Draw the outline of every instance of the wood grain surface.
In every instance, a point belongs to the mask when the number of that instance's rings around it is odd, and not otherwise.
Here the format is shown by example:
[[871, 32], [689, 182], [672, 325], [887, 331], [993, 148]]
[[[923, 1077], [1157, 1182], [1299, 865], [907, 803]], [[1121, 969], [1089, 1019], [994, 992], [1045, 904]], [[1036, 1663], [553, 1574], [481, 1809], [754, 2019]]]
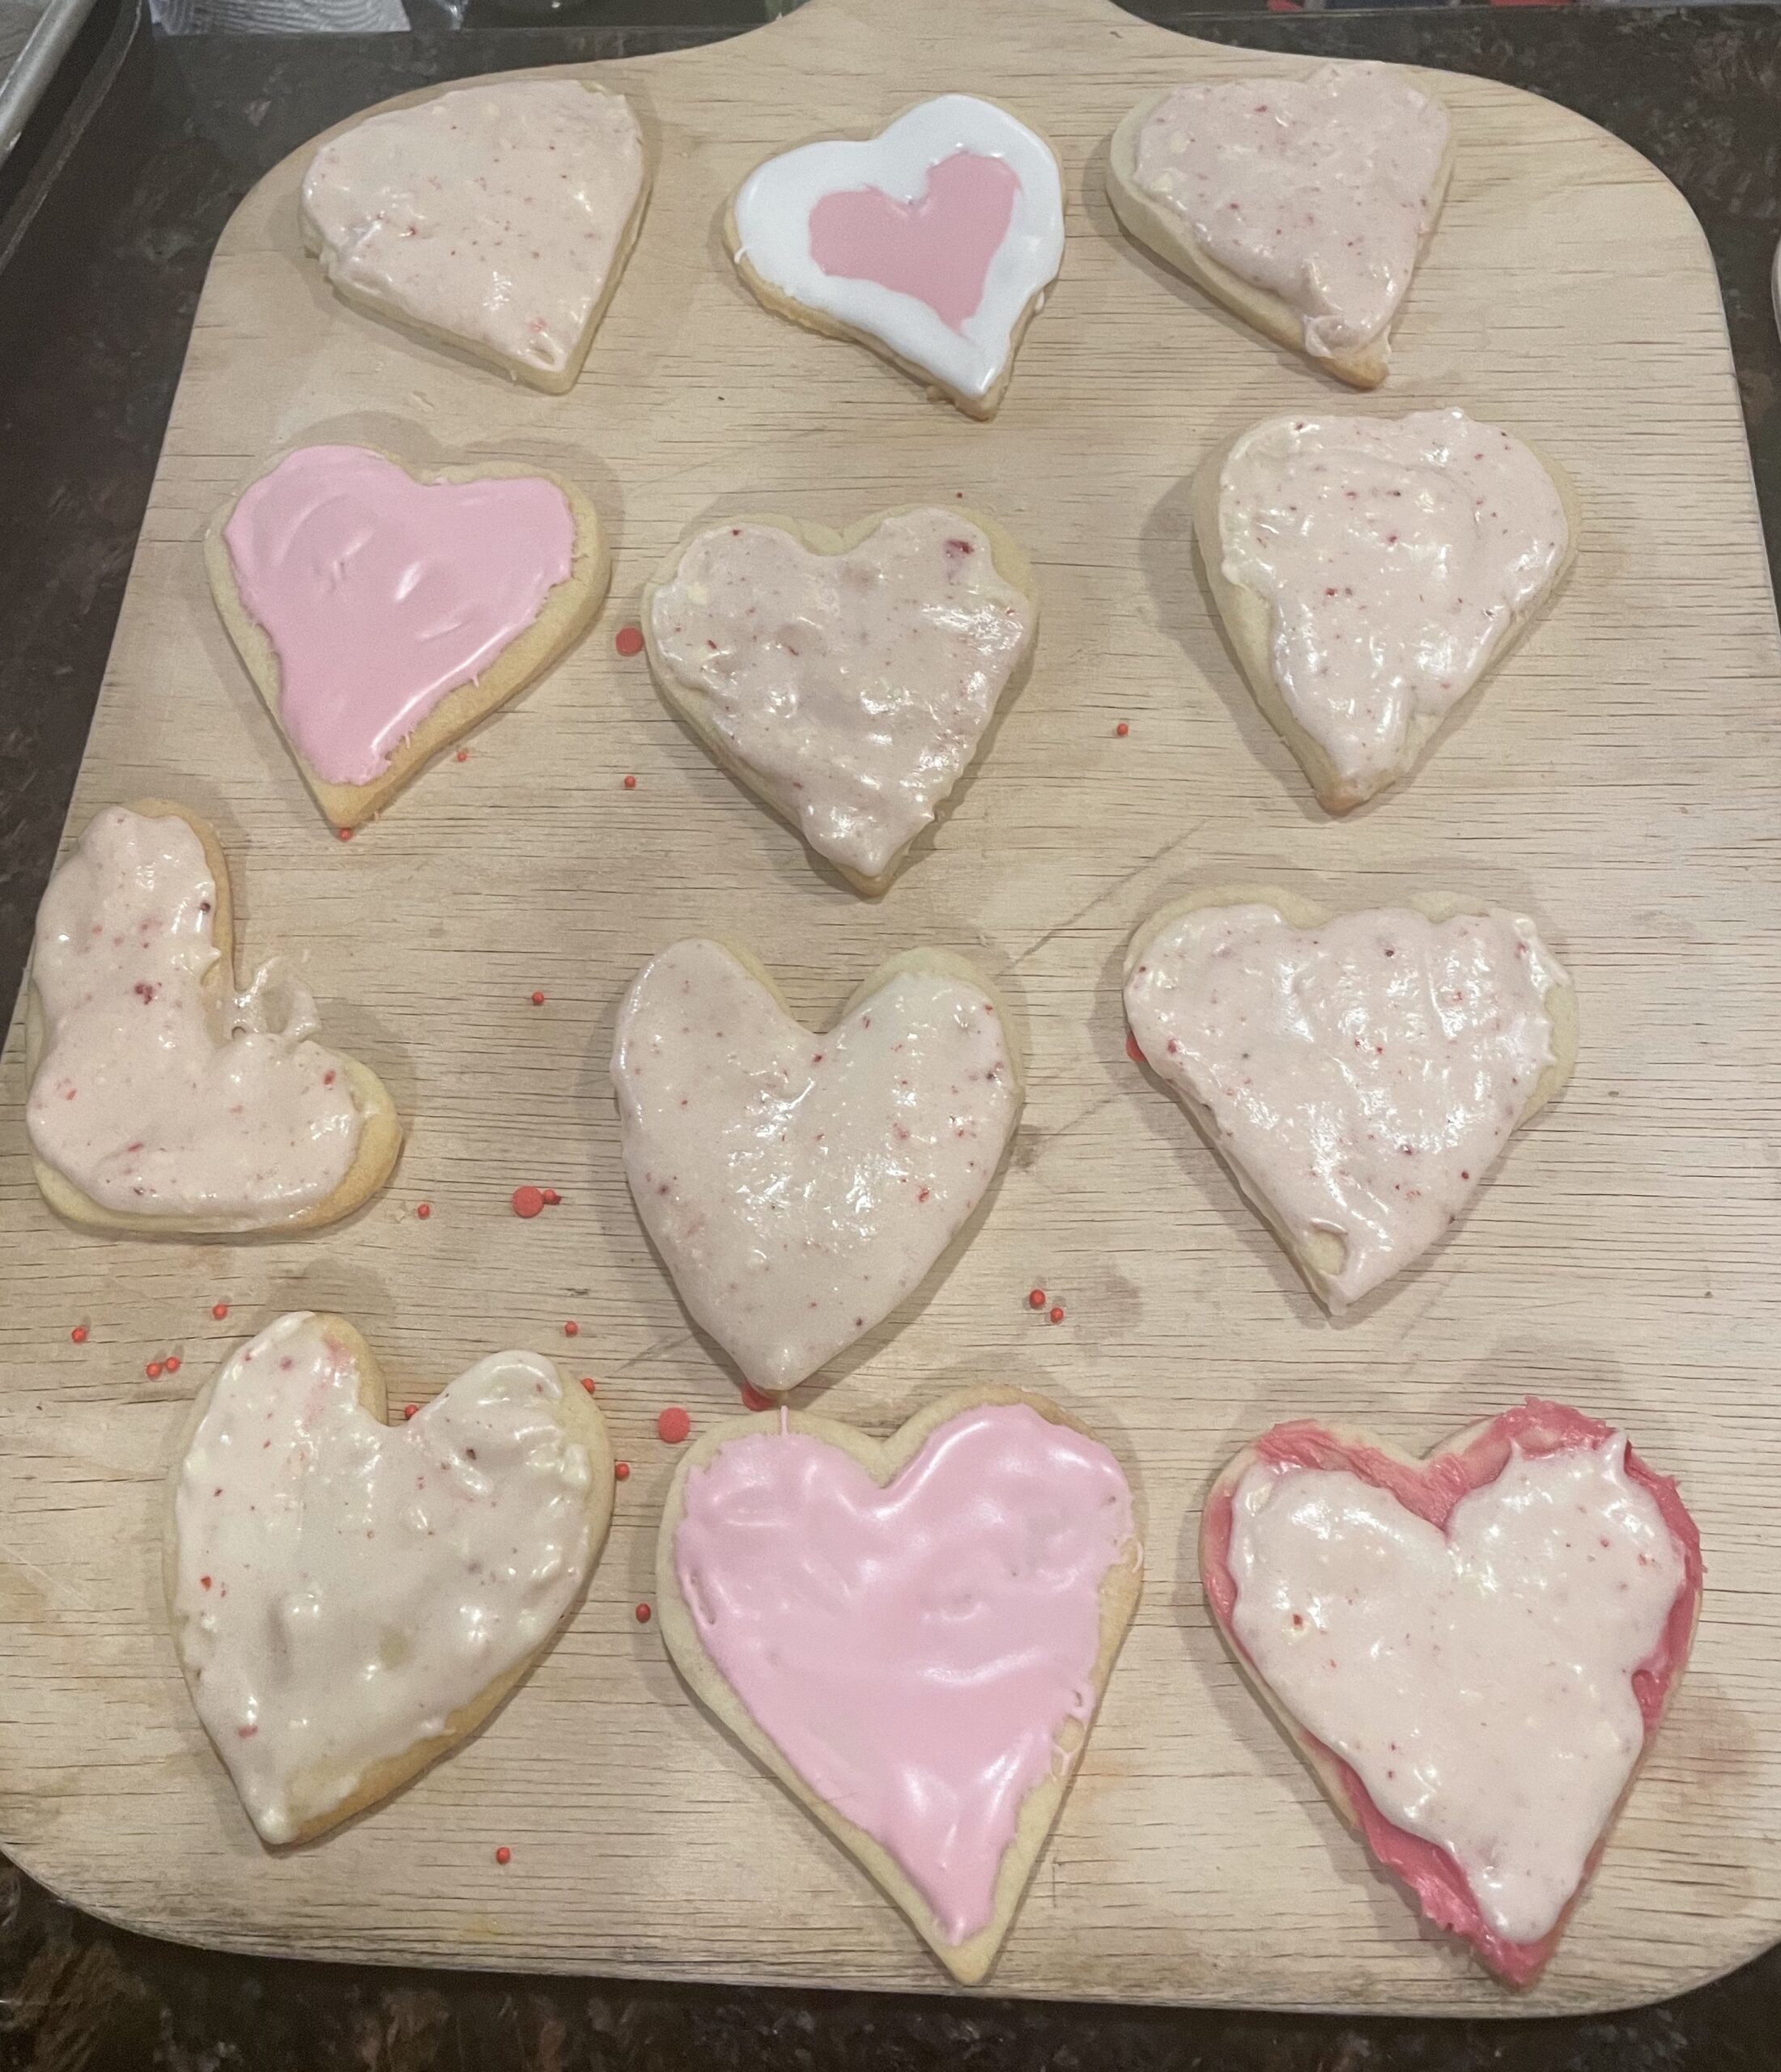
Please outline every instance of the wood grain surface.
[[[1027, 1115], [1005, 1176], [968, 1251], [798, 1402], [885, 1433], [941, 1390], [1007, 1382], [1052, 1395], [1120, 1453], [1148, 1514], [1148, 1586], [1082, 1771], [991, 1985], [1001, 1992], [1449, 2012], [1578, 2009], [1658, 1998], [1738, 1963], [1781, 1933], [1781, 1464], [1777, 1464], [1781, 657], [1722, 312], [1703, 236], [1681, 197], [1633, 151], [1562, 108], [1486, 80], [1440, 77], [1460, 151], [1445, 216], [1399, 326], [1389, 384], [1363, 404], [1215, 309], [1120, 236], [1102, 192], [1107, 138], [1134, 99], [1172, 81], [1309, 66], [1175, 38], [1091, 0], [822, 0], [722, 47], [586, 68], [634, 99], [657, 168], [643, 236], [576, 389], [560, 400], [512, 387], [339, 305], [299, 248], [295, 157], [249, 196], [221, 241], [197, 321], [73, 813], [145, 792], [182, 799], [219, 827], [235, 868], [247, 955], [292, 954], [337, 1041], [385, 1078], [412, 1130], [393, 1187], [349, 1225], [282, 1245], [116, 1242], [58, 1226], [31, 1182], [17, 1022], [0, 1079], [0, 1841], [33, 1875], [90, 1909], [155, 1933], [240, 1950], [435, 1963], [938, 1989], [943, 1975], [865, 1877], [695, 1709], [633, 1605], [649, 1593], [656, 1514], [674, 1463], [653, 1419], [672, 1400], [703, 1421], [735, 1408], [735, 1378], [689, 1327], [626, 1199], [606, 1068], [615, 1005], [644, 957], [689, 931], [747, 941], [817, 1024], [882, 959], [927, 942], [969, 953], [1005, 992], [1032, 1066]], [[1596, 1883], [1542, 1985], [1517, 2002], [1414, 1921], [1239, 1680], [1203, 1610], [1192, 1549], [1209, 1478], [1259, 1428], [1299, 1413], [1367, 1424], [1416, 1451], [1534, 1390], [1625, 1424], [1653, 1465], [1680, 1475], [1706, 1543], [1709, 1589], [1693, 1665]], [[167, 1631], [155, 1559], [164, 1478], [189, 1395], [240, 1336], [296, 1304], [341, 1311], [368, 1335], [398, 1399], [421, 1399], [480, 1354], [522, 1344], [580, 1361], [633, 1468], [590, 1599], [555, 1651], [477, 1742], [391, 1804], [312, 1849], [274, 1857], [257, 1844], [187, 1701]], [[1531, 910], [1576, 980], [1583, 1045], [1573, 1085], [1512, 1147], [1462, 1228], [1403, 1281], [1337, 1323], [1325, 1318], [1178, 1110], [1125, 1058], [1118, 975], [1132, 927], [1163, 902], [1225, 879], [1281, 884], [1333, 906], [1437, 889]], [[1588, 529], [1565, 593], [1412, 783], [1340, 824], [1322, 814], [1222, 644], [1192, 554], [1188, 481], [1206, 450], [1267, 411], [1460, 405], [1533, 438], [1577, 482]], [[648, 575], [690, 525], [734, 510], [782, 509], [839, 529], [884, 505], [959, 497], [997, 512], [1034, 558], [1044, 609], [1035, 668], [945, 822], [882, 903], [859, 900], [705, 756], [612, 643]], [[321, 825], [210, 605], [198, 543], [206, 517], [286, 443], [360, 439], [420, 464], [533, 461], [584, 485], [616, 544], [612, 603], [582, 648], [345, 846]], [[971, 424], [861, 350], [799, 331], [754, 304], [720, 252], [725, 197], [760, 156], [830, 129], [872, 130], [915, 97], [961, 88], [1000, 100], [1054, 140], [1065, 168], [1069, 249], [995, 422]], [[560, 1188], [563, 1206], [521, 1222], [507, 1198], [522, 1181]], [[1054, 1327], [1026, 1307], [1036, 1284], [1068, 1310]]]

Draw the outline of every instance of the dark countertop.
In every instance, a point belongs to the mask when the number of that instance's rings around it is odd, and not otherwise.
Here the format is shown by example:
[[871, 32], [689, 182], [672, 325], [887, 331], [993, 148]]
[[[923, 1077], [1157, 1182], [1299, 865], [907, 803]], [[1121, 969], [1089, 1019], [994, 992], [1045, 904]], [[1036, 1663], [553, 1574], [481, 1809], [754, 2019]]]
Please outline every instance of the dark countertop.
[[[1781, 2057], [1781, 1951], [1682, 2000], [1632, 2015], [1571, 2021], [1439, 2023], [1095, 2009], [1002, 2002], [527, 1981], [253, 1961], [194, 1953], [120, 1933], [63, 1907], [0, 1861], [0, 2070], [317, 2072], [351, 2066], [359, 2072], [584, 2072], [678, 2066], [1021, 2072], [1773, 2072]], [[191, 38], [145, 46], [87, 138], [37, 250], [25, 253], [0, 287], [0, 439], [7, 492], [0, 508], [0, 1000], [11, 1001], [75, 775], [210, 250], [238, 199], [266, 168], [317, 130], [370, 103], [427, 82], [529, 63], [618, 56], [699, 42], [760, 19], [761, 0], [615, 0], [630, 26], [328, 39]], [[1421, 62], [1529, 86], [1590, 115], [1650, 155], [1684, 191], [1705, 223], [1720, 269], [1768, 537], [1781, 540], [1781, 350], [1769, 309], [1768, 267], [1781, 227], [1781, 17], [1753, 10], [1396, 12], [1207, 16], [1166, 0], [1141, 11], [1199, 34], [1261, 47]]]

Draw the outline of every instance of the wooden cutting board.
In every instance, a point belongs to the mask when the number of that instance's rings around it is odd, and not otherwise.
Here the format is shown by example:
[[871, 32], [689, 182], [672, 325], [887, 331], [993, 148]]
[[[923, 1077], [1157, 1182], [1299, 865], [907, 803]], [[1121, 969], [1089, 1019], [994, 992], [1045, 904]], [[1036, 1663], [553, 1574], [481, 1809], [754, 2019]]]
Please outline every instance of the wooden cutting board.
[[[734, 1379], [690, 1330], [626, 1198], [606, 1068], [616, 1002], [647, 955], [691, 931], [748, 940], [818, 1023], [882, 957], [931, 941], [976, 956], [1010, 998], [1031, 1058], [1027, 1117], [989, 1216], [964, 1257], [801, 1400], [885, 1431], [936, 1391], [972, 1378], [1042, 1387], [1094, 1422], [1133, 1471], [1148, 1514], [1149, 1585], [1095, 1739], [993, 1984], [1007, 1993], [1449, 2012], [1592, 2008], [1668, 1995], [1749, 1957], [1781, 1933], [1781, 1464], [1773, 1437], [1781, 1378], [1781, 656], [1724, 326], [1706, 242], [1679, 194], [1630, 149], [1565, 109], [1486, 80], [1438, 77], [1458, 127], [1459, 172], [1379, 398], [1362, 405], [1163, 273], [1119, 234], [1103, 194], [1108, 134], [1140, 95], [1170, 82], [1309, 66], [1172, 36], [1091, 0], [820, 0], [790, 19], [716, 48], [584, 68], [634, 100], [657, 167], [644, 235], [576, 390], [553, 400], [430, 350], [336, 303], [299, 248], [300, 153], [266, 176], [223, 235], [200, 309], [72, 816], [145, 793], [185, 800], [218, 825], [237, 871], [249, 957], [288, 952], [321, 1000], [327, 1034], [385, 1076], [412, 1127], [397, 1183], [351, 1226], [301, 1242], [243, 1246], [108, 1242], [58, 1227], [31, 1182], [16, 1023], [0, 1081], [0, 1841], [33, 1875], [86, 1908], [149, 1932], [244, 1951], [678, 1976], [938, 1989], [940, 1972], [869, 1882], [692, 1705], [633, 1606], [648, 1595], [657, 1510], [674, 1463], [653, 1417], [677, 1400], [701, 1424], [737, 1408]], [[1652, 1463], [1680, 1475], [1706, 1539], [1710, 1587], [1693, 1666], [1594, 1886], [1543, 1985], [1516, 2002], [1413, 1921], [1238, 1680], [1204, 1613], [1192, 1552], [1201, 1495], [1228, 1452], [1272, 1420], [1316, 1412], [1421, 1446], [1532, 1390], [1625, 1423]], [[524, 1344], [593, 1376], [631, 1475], [589, 1601], [550, 1657], [474, 1745], [347, 1832], [285, 1857], [258, 1845], [185, 1698], [159, 1591], [163, 1484], [189, 1395], [242, 1335], [296, 1305], [344, 1311], [372, 1339], [397, 1399], [423, 1399], [475, 1357]], [[1571, 1090], [1511, 1150], [1463, 1228], [1392, 1293], [1341, 1324], [1323, 1317], [1185, 1122], [1126, 1059], [1117, 979], [1129, 930], [1167, 898], [1232, 878], [1280, 882], [1334, 904], [1437, 886], [1533, 911], [1576, 979], [1583, 1048]], [[1237, 677], [1192, 564], [1187, 479], [1210, 446], [1269, 411], [1460, 405], [1530, 435], [1571, 470], [1588, 525], [1567, 592], [1413, 783], [1342, 824], [1326, 819]], [[661, 555], [693, 523], [734, 508], [793, 510], [837, 527], [880, 505], [963, 495], [997, 511], [1034, 555], [1045, 606], [1036, 669], [937, 837], [882, 905], [842, 890], [681, 732], [612, 639]], [[368, 439], [416, 461], [533, 461], [584, 484], [617, 541], [613, 602], [580, 652], [347, 846], [323, 826], [217, 623], [198, 552], [206, 519], [279, 446], [302, 439]], [[1065, 164], [1069, 250], [997, 422], [971, 424], [864, 352], [775, 320], [740, 288], [717, 236], [725, 197], [761, 156], [827, 130], [871, 130], [913, 98], [955, 88], [993, 96], [1051, 135]], [[507, 1207], [520, 1182], [557, 1186], [564, 1205], [528, 1223]], [[1068, 1309], [1054, 1328], [1026, 1307], [1035, 1284]]]

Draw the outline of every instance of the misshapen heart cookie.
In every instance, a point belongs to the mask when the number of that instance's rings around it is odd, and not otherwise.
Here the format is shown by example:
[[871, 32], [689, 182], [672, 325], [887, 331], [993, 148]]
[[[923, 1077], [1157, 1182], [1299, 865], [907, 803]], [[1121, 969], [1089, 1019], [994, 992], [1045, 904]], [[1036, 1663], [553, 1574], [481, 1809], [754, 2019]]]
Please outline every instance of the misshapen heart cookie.
[[314, 1000], [276, 960], [263, 967], [244, 992], [235, 991], [233, 919], [227, 867], [210, 827], [179, 805], [147, 800], [100, 813], [52, 879], [39, 911], [26, 1008], [27, 1120], [37, 1184], [53, 1209], [74, 1224], [134, 1235], [208, 1236], [293, 1231], [334, 1222], [357, 1209], [389, 1179], [402, 1135], [389, 1093], [368, 1067], [311, 1041], [317, 1027]]
[[1202, 1518], [1200, 1561], [1209, 1608], [1241, 1667], [1288, 1732], [1341, 1816], [1359, 1828], [1375, 1858], [1405, 1884], [1426, 1918], [1462, 1938], [1509, 1984], [1531, 1985], [1551, 1955], [1687, 1662], [1704, 1574], [1698, 1533], [1673, 1483], [1651, 1473], [1613, 1428], [1562, 1406], [1528, 1399], [1417, 1462], [1362, 1433], [1307, 1422], [1277, 1425], [1238, 1455], [1214, 1483]]
[[649, 185], [641, 132], [625, 99], [574, 79], [511, 79], [456, 90], [368, 116], [321, 143], [305, 173], [301, 202], [304, 241], [342, 299], [552, 393], [572, 388], [640, 227]]
[[1328, 915], [1277, 891], [1222, 888], [1163, 911], [1138, 929], [1127, 957], [1124, 998], [1130, 1030], [1145, 1060], [1182, 1103], [1326, 1306], [1339, 1311], [1410, 1266], [1457, 1219], [1512, 1134], [1562, 1087], [1576, 1056], [1575, 1000], [1566, 977], [1527, 919], [1429, 898], [1401, 908]]
[[640, 1218], [694, 1320], [725, 1348], [750, 1383], [777, 1392], [794, 1387], [879, 1323], [916, 1289], [978, 1208], [1008, 1148], [1022, 1106], [1018, 1059], [997, 1001], [968, 962], [939, 951], [919, 950], [887, 963], [865, 982], [830, 1032], [817, 1036], [791, 1017], [760, 967], [725, 945], [695, 939], [676, 944], [645, 966], [618, 1012], [613, 1067], [627, 1177]]
[[766, 800], [864, 894], [886, 890], [908, 849], [971, 762], [1003, 694], [1031, 656], [1038, 614], [1027, 558], [993, 520], [963, 510], [912, 506], [869, 517], [844, 535], [781, 517], [742, 518], [702, 531], [673, 556], [644, 594], [643, 625], [652, 671], [665, 698], [712, 754]]
[[1112, 1453], [1049, 1403], [1005, 1388], [945, 1397], [882, 1443], [832, 1421], [781, 1412], [730, 1421], [705, 1434], [675, 1475], [658, 1539], [657, 1592], [665, 1642], [696, 1696], [876, 1879], [959, 1981], [975, 1983], [993, 1964], [1081, 1756], [1142, 1583], [1142, 1558], [1127, 1480]]
[[767, 160], [737, 191], [725, 225], [726, 239], [742, 279], [763, 305], [813, 329], [861, 342], [978, 418], [993, 416], [1004, 395], [1022, 334], [1061, 265], [1065, 240], [1061, 173], [1049, 145], [1001, 108], [967, 96], [949, 95], [916, 104], [869, 140], [823, 139]]
[[307, 1841], [380, 1801], [473, 1734], [531, 1669], [579, 1600], [608, 1530], [614, 1467], [601, 1416], [581, 1388], [564, 1388], [552, 1363], [529, 1352], [499, 1353], [465, 1372], [414, 1416], [387, 1425], [385, 1386], [363, 1339], [341, 1318], [300, 1312], [283, 1316], [232, 1356], [197, 1403], [174, 1478], [164, 1566], [176, 1642], [196, 1709], [262, 1840], [274, 1845]]
[[590, 623], [606, 592], [610, 561], [597, 516], [582, 493], [563, 478], [512, 466], [444, 469], [416, 476], [387, 454], [352, 446], [300, 447], [245, 489], [212, 524], [205, 545], [209, 580], [226, 628], [329, 823], [353, 828], [374, 815], [430, 761], [558, 660]]

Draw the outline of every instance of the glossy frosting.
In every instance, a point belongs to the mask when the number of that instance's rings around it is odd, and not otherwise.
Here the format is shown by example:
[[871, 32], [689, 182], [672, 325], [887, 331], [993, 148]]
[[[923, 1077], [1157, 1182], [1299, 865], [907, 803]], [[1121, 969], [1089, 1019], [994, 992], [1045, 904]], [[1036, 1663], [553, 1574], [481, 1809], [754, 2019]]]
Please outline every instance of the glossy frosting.
[[555, 375], [565, 369], [604, 291], [642, 188], [644, 165], [640, 131], [625, 99], [570, 81], [542, 79], [457, 89], [415, 106], [371, 117], [320, 147], [304, 176], [302, 206], [329, 278], [408, 321]]
[[1401, 762], [1416, 720], [1439, 720], [1475, 682], [1515, 621], [1548, 588], [1563, 561], [1569, 531], [1558, 487], [1535, 454], [1513, 435], [1451, 410], [1402, 418], [1280, 418], [1256, 425], [1234, 445], [1222, 469], [1218, 516], [1225, 579], [1260, 596], [1271, 614], [1271, 670], [1287, 708], [1345, 779], [1361, 783], [1392, 773]]
[[1343, 913], [1313, 930], [1294, 928], [1271, 906], [1199, 908], [1171, 920], [1136, 952], [1124, 991], [1129, 1026], [1148, 1064], [1200, 1114], [1246, 1190], [1301, 1249], [1316, 1232], [1334, 1233], [1347, 1248], [1325, 1297], [1335, 1308], [1355, 1301], [1408, 1265], [1454, 1221], [1518, 1123], [1554, 1051], [1546, 994], [1565, 978], [1528, 919], [1495, 911], [1434, 923], [1412, 910]]
[[1100, 1444], [1020, 1404], [971, 1408], [939, 1426], [888, 1487], [880, 1487], [852, 1455], [806, 1433], [763, 1432], [729, 1441], [688, 1477], [674, 1551], [680, 1590], [707, 1651], [746, 1710], [811, 1791], [884, 1847], [931, 1906], [948, 1942], [962, 1943], [992, 1919], [997, 1874], [1031, 1790], [1071, 1760], [1058, 1741], [1070, 1722], [1086, 1728], [1096, 1707], [1103, 1580], [1118, 1561], [1135, 1560], [1130, 1492], [1117, 1461]]
[[746, 180], [733, 201], [737, 257], [777, 292], [867, 334], [963, 395], [981, 397], [997, 384], [1012, 350], [1015, 326], [1058, 273], [1064, 244], [1061, 187], [1056, 160], [1043, 140], [1001, 108], [967, 96], [949, 95], [917, 104], [869, 141], [822, 140], [768, 160]]
[[265, 966], [245, 995], [212, 999], [202, 983], [218, 960], [212, 932], [217, 891], [200, 838], [184, 820], [112, 808], [97, 815], [49, 885], [38, 914], [32, 971], [43, 1043], [26, 1115], [35, 1152], [90, 1199], [115, 1212], [238, 1220], [244, 1225], [276, 1221], [328, 1197], [352, 1166], [363, 1125], [345, 1060], [308, 1040], [317, 1025], [312, 999], [280, 966]]
[[1531, 1458], [1515, 1446], [1498, 1478], [1456, 1502], [1441, 1528], [1355, 1473], [1258, 1463], [1243, 1476], [1233, 1505], [1228, 1563], [1238, 1592], [1230, 1620], [1237, 1640], [1276, 1696], [1308, 1732], [1350, 1764], [1385, 1819], [1443, 1849], [1460, 1867], [1490, 1930], [1511, 1942], [1531, 1942], [1549, 1933], [1575, 1890], [1643, 1748], [1646, 1726], [1634, 1678], [1659, 1650], [1685, 1576], [1685, 1558], [1651, 1490], [1628, 1475], [1623, 1435]]
[[1021, 1102], [1005, 1032], [990, 997], [960, 978], [916, 969], [895, 974], [827, 1034], [816, 1036], [788, 1016], [760, 981], [720, 945], [693, 939], [674, 945], [644, 969], [620, 1010], [613, 1065], [627, 1174], [639, 1212], [691, 1314], [759, 1387], [782, 1391], [804, 1379], [882, 1318], [914, 1289], [980, 1200], [1004, 1155]]
[[224, 527], [223, 539], [244, 610], [265, 633], [279, 662], [279, 717], [303, 758], [326, 783], [364, 784], [385, 771], [391, 754], [449, 692], [479, 677], [540, 615], [552, 590], [572, 575], [576, 547], [576, 520], [562, 490], [548, 479], [521, 476], [422, 483], [382, 454], [352, 446], [317, 446], [297, 449], [243, 493]]
[[536, 1650], [568, 1608], [590, 1568], [589, 1460], [559, 1422], [560, 1384], [551, 1363], [529, 1352], [503, 1352], [471, 1368], [411, 1420], [387, 1428], [360, 1407], [359, 1366], [310, 1313], [283, 1316], [230, 1358], [187, 1453], [176, 1491], [175, 1623], [195, 1705], [263, 1840], [280, 1844], [350, 1798], [372, 1766], [443, 1732], [448, 1718]]
[[1390, 66], [1351, 63], [1325, 66], [1303, 80], [1254, 79], [1179, 87], [1159, 104], [1137, 134], [1135, 181], [1211, 259], [1303, 315], [1305, 350], [1321, 358], [1354, 351], [1382, 337], [1402, 301], [1434, 214], [1451, 125], [1444, 108]]
[[880, 877], [927, 823], [973, 758], [1002, 690], [1031, 643], [1035, 614], [1029, 600], [997, 575], [990, 541], [978, 527], [941, 509], [923, 508], [889, 516], [845, 556], [812, 552], [778, 525], [719, 525], [695, 538], [651, 604], [652, 649], [708, 724], [819, 853], [864, 877]]

